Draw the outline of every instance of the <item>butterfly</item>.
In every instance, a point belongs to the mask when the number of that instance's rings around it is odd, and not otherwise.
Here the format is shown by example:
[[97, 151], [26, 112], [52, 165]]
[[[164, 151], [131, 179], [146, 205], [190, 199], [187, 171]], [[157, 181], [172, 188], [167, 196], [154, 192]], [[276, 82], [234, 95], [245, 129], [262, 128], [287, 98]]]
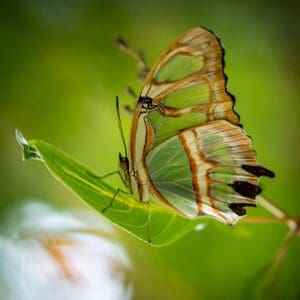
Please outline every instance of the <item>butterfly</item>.
[[[229, 225], [235, 224], [246, 212], [245, 206], [256, 206], [255, 198], [261, 191], [259, 180], [260, 176], [275, 177], [273, 172], [258, 164], [251, 140], [239, 122], [239, 115], [233, 110], [235, 99], [226, 89], [227, 78], [224, 72], [224, 51], [218, 37], [211, 31], [203, 27], [197, 27], [189, 30], [177, 38], [158, 59], [151, 70], [147, 70], [144, 60], [139, 60], [147, 74], [145, 82], [133, 112], [128, 156], [125, 144], [125, 156], [119, 154], [119, 172], [124, 183], [138, 200], [149, 203], [150, 198], [164, 204], [175, 212], [188, 218], [196, 218], [200, 216], [209, 216]], [[118, 41], [127, 51], [131, 51], [124, 42]]]

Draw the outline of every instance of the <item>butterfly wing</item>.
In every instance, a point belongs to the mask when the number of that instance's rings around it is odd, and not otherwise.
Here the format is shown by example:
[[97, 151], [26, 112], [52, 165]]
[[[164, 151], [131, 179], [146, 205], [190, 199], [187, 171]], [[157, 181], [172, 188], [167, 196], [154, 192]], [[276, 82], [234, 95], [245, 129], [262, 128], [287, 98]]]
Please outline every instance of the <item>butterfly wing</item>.
[[239, 123], [239, 116], [233, 111], [234, 100], [233, 96], [228, 93], [226, 89], [226, 83], [227, 79], [224, 73], [224, 51], [218, 38], [211, 32], [204, 28], [195, 28], [186, 32], [176, 40], [158, 60], [148, 75], [141, 93], [141, 98], [148, 98], [152, 100], [152, 105], [159, 109], [149, 112], [149, 121], [153, 127], [155, 134], [153, 148], [168, 138], [177, 134], [180, 130], [201, 124], [202, 123], [214, 120], [223, 119], [235, 124]]
[[155, 148], [147, 155], [146, 162], [150, 177], [155, 187], [159, 192], [158, 199], [168, 199], [169, 203], [183, 214], [192, 218], [201, 215], [208, 215], [216, 218], [226, 224], [234, 224], [245, 212], [244, 206], [256, 206], [255, 196], [261, 192], [258, 183], [260, 175], [273, 176], [273, 173], [262, 167], [258, 166], [251, 143], [251, 139], [245, 135], [243, 129], [224, 120], [218, 120], [184, 130], [177, 135], [165, 141]]
[[178, 212], [189, 217], [195, 217], [199, 215], [211, 215], [228, 224], [233, 224], [239, 217], [245, 213], [244, 205], [255, 205], [255, 197], [259, 192], [258, 177], [262, 175], [273, 177], [272, 172], [258, 165], [250, 140], [238, 124], [240, 119], [233, 109], [234, 99], [226, 90], [226, 77], [223, 71], [224, 67], [223, 52], [219, 39], [209, 30], [202, 28], [196, 28], [190, 30], [178, 38], [159, 59], [149, 73], [139, 99], [133, 118], [130, 148], [131, 152], [130, 161], [132, 189], [138, 193], [140, 200], [145, 200], [150, 195], [165, 203]]

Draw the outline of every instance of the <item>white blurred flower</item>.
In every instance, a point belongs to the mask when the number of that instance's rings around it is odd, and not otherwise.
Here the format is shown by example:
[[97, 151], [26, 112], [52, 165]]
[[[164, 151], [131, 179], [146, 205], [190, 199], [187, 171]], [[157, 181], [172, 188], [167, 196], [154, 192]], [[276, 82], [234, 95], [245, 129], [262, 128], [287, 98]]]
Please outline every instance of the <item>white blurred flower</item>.
[[3, 224], [5, 229], [0, 238], [0, 298], [4, 300], [69, 300], [80, 300], [84, 299], [93, 300], [121, 300], [131, 299], [132, 289], [130, 278], [131, 267], [127, 256], [122, 247], [111, 240], [113, 233], [110, 227], [97, 216], [89, 211], [82, 212], [77, 211], [69, 212], [55, 210], [48, 205], [36, 202], [29, 202], [7, 214], [8, 221]]

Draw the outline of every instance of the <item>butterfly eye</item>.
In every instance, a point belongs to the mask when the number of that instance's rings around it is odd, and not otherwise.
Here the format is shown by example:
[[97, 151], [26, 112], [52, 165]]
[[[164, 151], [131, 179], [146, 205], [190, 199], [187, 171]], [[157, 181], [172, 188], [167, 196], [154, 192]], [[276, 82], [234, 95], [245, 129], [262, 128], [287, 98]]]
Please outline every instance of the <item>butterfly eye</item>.
[[143, 103], [142, 104], [142, 106], [144, 109], [151, 110], [155, 109], [155, 107], [152, 102], [154, 102], [152, 101], [154, 100], [149, 97], [142, 97], [142, 95], [139, 99], [139, 102]]

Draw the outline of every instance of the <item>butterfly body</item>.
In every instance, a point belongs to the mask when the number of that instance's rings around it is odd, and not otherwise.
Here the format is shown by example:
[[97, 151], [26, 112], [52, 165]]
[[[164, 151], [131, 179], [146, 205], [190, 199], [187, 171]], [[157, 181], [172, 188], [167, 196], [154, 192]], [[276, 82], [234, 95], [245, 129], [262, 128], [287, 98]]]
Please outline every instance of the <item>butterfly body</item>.
[[260, 191], [258, 184], [260, 175], [274, 177], [272, 172], [258, 165], [250, 139], [239, 124], [239, 116], [233, 111], [234, 99], [226, 90], [226, 77], [224, 73], [223, 49], [217, 37], [206, 28], [194, 28], [179, 37], [160, 58], [148, 74], [133, 115], [131, 131], [129, 161], [127, 181], [131, 191], [141, 201], [147, 202], [151, 199], [155, 199], [165, 204], [178, 213], [190, 218], [206, 215], [214, 217], [226, 224], [234, 224], [245, 212], [244, 206], [256, 206], [255, 197]]

